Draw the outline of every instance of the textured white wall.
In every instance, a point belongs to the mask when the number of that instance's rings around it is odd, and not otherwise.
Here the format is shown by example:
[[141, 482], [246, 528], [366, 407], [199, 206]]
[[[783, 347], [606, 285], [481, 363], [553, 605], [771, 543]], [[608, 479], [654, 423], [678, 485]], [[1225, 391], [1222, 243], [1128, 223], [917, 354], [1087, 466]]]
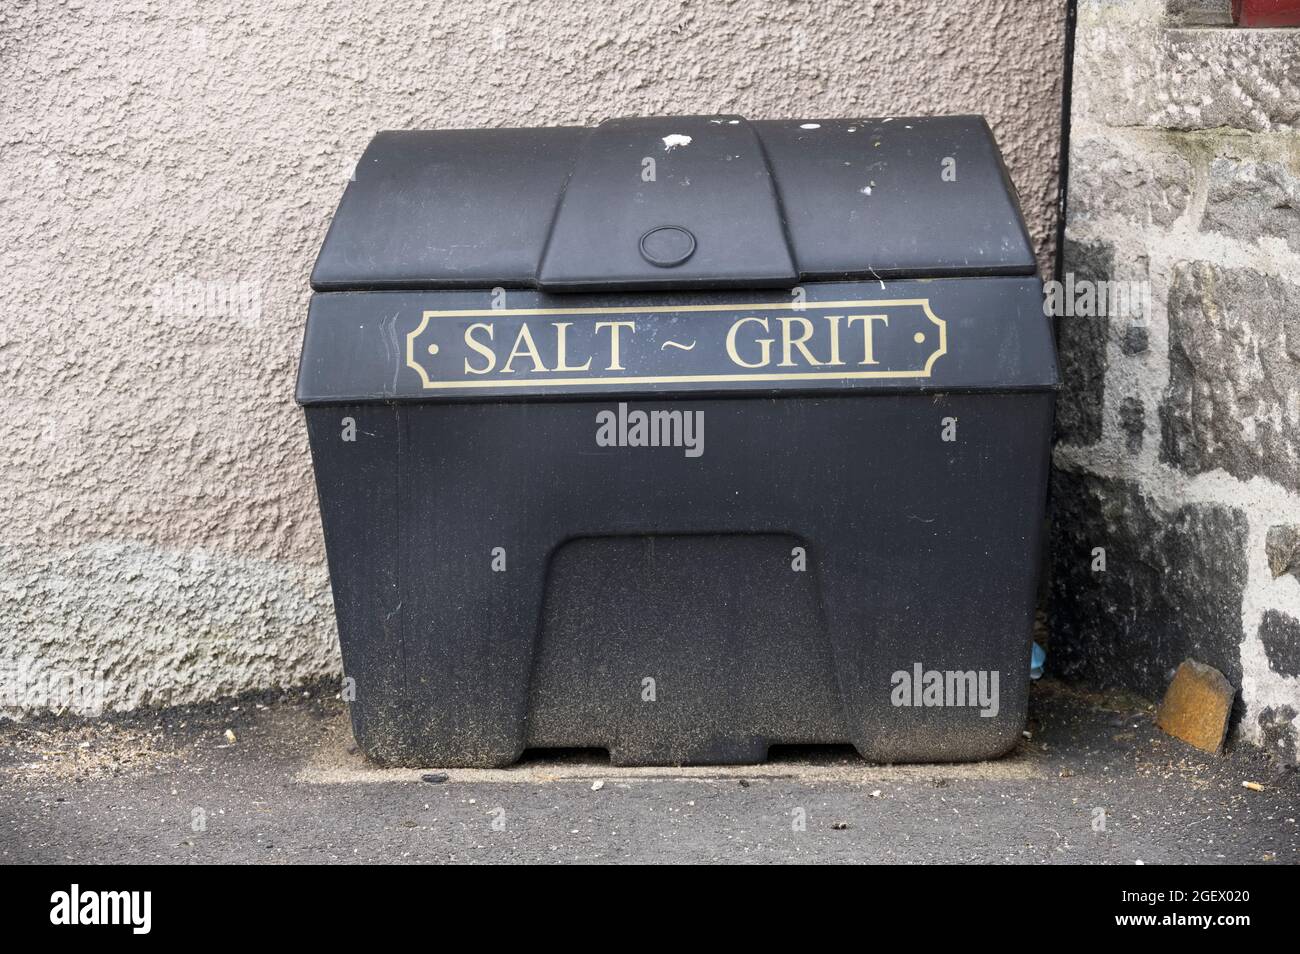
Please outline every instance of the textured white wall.
[[100, 691], [108, 709], [199, 700], [242, 689], [299, 682], [338, 669], [334, 629], [303, 424], [292, 395], [310, 266], [354, 161], [376, 129], [593, 123], [609, 116], [727, 111], [760, 118], [983, 112], [998, 135], [1045, 262], [1053, 219], [1062, 57], [1063, 0], [732, 2], [452, 0], [448, 2], [357, 2], [69, 0], [5, 5], [0, 21], [0, 298], [4, 314], [0, 335], [0, 710], [59, 706], [71, 680]]

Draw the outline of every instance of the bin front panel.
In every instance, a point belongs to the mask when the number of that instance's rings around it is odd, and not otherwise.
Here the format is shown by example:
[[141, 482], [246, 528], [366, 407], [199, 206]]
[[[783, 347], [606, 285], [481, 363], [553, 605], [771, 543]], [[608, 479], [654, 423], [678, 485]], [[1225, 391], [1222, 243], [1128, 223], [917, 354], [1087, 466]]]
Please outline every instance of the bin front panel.
[[[751, 761], [777, 743], [850, 742], [869, 757], [894, 761], [988, 757], [1014, 743], [1023, 722], [1052, 398], [1049, 392], [800, 397], [775, 401], [734, 398], [635, 402], [631, 407], [702, 415], [702, 454], [691, 458], [684, 447], [602, 447], [596, 439], [601, 411], [617, 414], [620, 401], [447, 403], [385, 408], [398, 430], [398, 498], [387, 485], [332, 474], [320, 489], [324, 519], [376, 520], [397, 526], [393, 537], [330, 545], [334, 578], [381, 571], [397, 574], [397, 588], [381, 606], [356, 587], [336, 591], [347, 667], [384, 644], [386, 665], [402, 665], [404, 677], [361, 691], [353, 708], [369, 714], [365, 730], [385, 742], [397, 733], [397, 699], [419, 716], [412, 740], [386, 757], [435, 764], [509, 764], [528, 746], [605, 746], [619, 763]], [[996, 707], [894, 705], [892, 676], [921, 671], [998, 674]], [[341, 415], [355, 408], [309, 408], [319, 459]], [[944, 418], [956, 420], [958, 440], [941, 440]], [[646, 678], [654, 680], [657, 699], [642, 701]]]

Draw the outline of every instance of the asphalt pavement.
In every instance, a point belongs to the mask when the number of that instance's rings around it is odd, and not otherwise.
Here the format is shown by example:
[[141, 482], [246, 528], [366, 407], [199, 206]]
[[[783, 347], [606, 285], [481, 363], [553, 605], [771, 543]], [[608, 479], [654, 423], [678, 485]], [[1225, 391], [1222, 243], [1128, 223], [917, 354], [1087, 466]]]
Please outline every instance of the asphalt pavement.
[[693, 862], [846, 863], [1295, 863], [1300, 860], [1300, 775], [1249, 744], [1235, 745], [1219, 757], [1202, 753], [1156, 730], [1151, 705], [1133, 697], [1093, 694], [1045, 680], [1034, 685], [1026, 737], [1014, 753], [998, 761], [965, 765], [868, 766], [847, 748], [777, 749], [766, 765], [722, 768], [623, 769], [611, 767], [599, 752], [529, 753], [520, 765], [506, 770], [381, 769], [368, 763], [353, 744], [344, 707], [325, 686], [91, 721], [50, 717], [0, 724], [0, 862], [6, 863]]

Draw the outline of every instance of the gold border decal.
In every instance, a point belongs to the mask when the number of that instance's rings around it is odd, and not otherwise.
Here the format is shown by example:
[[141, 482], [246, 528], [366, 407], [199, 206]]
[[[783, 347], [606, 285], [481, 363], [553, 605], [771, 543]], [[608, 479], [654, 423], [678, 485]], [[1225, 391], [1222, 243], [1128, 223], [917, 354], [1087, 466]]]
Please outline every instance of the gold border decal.
[[406, 335], [405, 363], [428, 390], [483, 389], [632, 385], [788, 382], [930, 377], [935, 363], [948, 352], [946, 322], [935, 315], [927, 298], [905, 299], [583, 308], [424, 310], [419, 324]]

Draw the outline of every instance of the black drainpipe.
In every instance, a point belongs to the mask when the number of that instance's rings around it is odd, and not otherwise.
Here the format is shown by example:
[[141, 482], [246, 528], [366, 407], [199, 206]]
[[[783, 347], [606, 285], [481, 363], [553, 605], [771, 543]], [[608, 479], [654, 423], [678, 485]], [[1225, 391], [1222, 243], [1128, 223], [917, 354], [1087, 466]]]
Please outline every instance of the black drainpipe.
[[1054, 278], [1059, 281], [1063, 280], [1063, 267], [1068, 185], [1073, 66], [1077, 10], [1077, 0], [1067, 0], [1067, 9], [1065, 27], [1064, 54], [1065, 59], [1062, 82], [1062, 110], [1060, 144], [1058, 203], [1054, 273]]
[[[1064, 67], [1062, 77], [1062, 110], [1061, 125], [1055, 259], [1053, 279], [1063, 281], [1065, 226], [1068, 192], [1069, 150], [1073, 68], [1077, 7], [1076, 0], [1067, 0], [1064, 46]], [[1042, 636], [1051, 644], [1052, 602], [1051, 569], [1052, 565], [1052, 524], [1054, 509], [1053, 493], [1049, 481], [1045, 535], [1048, 542], [1043, 548], [1040, 561], [1038, 607], [1046, 617], [1045, 632], [1039, 633], [1039, 626], [1035, 626], [1035, 638]], [[1061, 315], [1054, 315], [1052, 321], [1054, 334], [1059, 348]], [[1047, 661], [1048, 672], [1055, 672], [1050, 654]]]

